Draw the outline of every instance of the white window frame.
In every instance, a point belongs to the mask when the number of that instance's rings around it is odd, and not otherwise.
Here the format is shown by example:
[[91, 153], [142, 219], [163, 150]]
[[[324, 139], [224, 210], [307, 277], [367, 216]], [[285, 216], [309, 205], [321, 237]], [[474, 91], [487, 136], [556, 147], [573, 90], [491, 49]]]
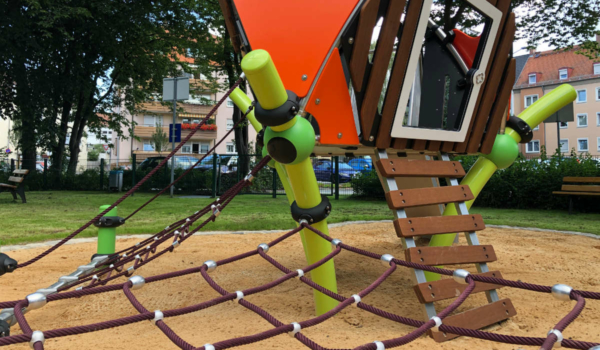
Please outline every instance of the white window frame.
[[228, 97], [227, 98], [226, 106], [229, 108], [233, 108], [234, 106], [234, 102]]
[[600, 137], [598, 137], [597, 140], [597, 150], [600, 151]]
[[[577, 91], [577, 96], [576, 103], [586, 103], [587, 101], [587, 89], [580, 89], [578, 90]], [[579, 99], [579, 93], [581, 92], [584, 91], [585, 93], [585, 100], [581, 101]]]
[[594, 90], [596, 90], [596, 101], [600, 101], [600, 87], [598, 87]]
[[[192, 143], [191, 143], [187, 142], [189, 143], [184, 144], [181, 149], [181, 153], [184, 154], [192, 154]], [[190, 149], [188, 150], [190, 151], [186, 151], [186, 148]]]
[[600, 112], [598, 112], [596, 113], [597, 119], [597, 126], [600, 126]]
[[[589, 140], [586, 136], [586, 138], [578, 138], [577, 141], [577, 148], [578, 152], [589, 152]], [[579, 142], [583, 140], [585, 140], [587, 143], [587, 149], [584, 150], [580, 149], [580, 144]]]
[[[158, 123], [159, 121], [162, 126], [162, 116], [150, 115], [144, 115], [144, 119], [143, 126], [154, 127], [156, 127]], [[152, 123], [148, 123], [146, 122], [146, 118], [152, 118], [153, 120], [153, 122]]]
[[536, 131], [537, 131], [541, 128], [540, 127], [538, 124], [536, 127], [531, 130]]
[[[540, 140], [531, 140], [531, 141], [525, 144], [525, 149], [526, 153], [540, 153]], [[534, 146], [536, 142], [538, 145], [538, 149], [539, 150], [535, 151], [535, 147], [533, 147], [533, 144]], [[528, 148], [529, 144], [532, 144], [532, 146], [533, 150], [531, 151], [530, 152]]]
[[[226, 153], [229, 154], [234, 154], [236, 153], [235, 144], [234, 142], [227, 142], [226, 145]], [[229, 151], [230, 146], [233, 151]]]
[[563, 122], [559, 122], [560, 126], [559, 124], [560, 129], [568, 129], [568, 124], [569, 124], [568, 122], [564, 122], [564, 124], [565, 124], [567, 125], [563, 127], [562, 124]]
[[226, 122], [226, 131], [228, 131], [232, 129], [233, 129], [234, 124], [233, 119], [227, 119]]
[[[528, 77], [529, 81], [528, 79], [529, 84], [536, 84], [537, 82], [537, 75], [535, 74], [529, 74]], [[533, 81], [532, 83], [532, 79], [533, 77]]]
[[[142, 146], [143, 151], [148, 152], [153, 152], [155, 151], [155, 147], [151, 140], [143, 140], [143, 148]], [[147, 145], [152, 149], [148, 150], [146, 149], [146, 145]]]
[[[539, 99], [539, 94], [531, 94], [533, 95], [528, 95], [524, 96], [524, 107], [525, 109], [532, 105], [534, 103], [538, 101]], [[527, 99], [530, 98], [532, 102], [529, 104], [527, 104]], [[535, 96], [535, 101], [533, 101], [533, 100]]]
[[595, 63], [593, 66], [593, 71], [594, 75], [600, 75], [600, 63]]
[[[588, 118], [588, 114], [586, 113], [578, 113], [576, 117], [577, 117], [577, 127], [580, 128], [585, 128], [587, 127], [589, 123]], [[584, 125], [580, 124], [580, 120], [579, 117], [581, 116], [585, 116], [585, 118], [586, 124]]]
[[[559, 80], [567, 80], [568, 78], [568, 69], [559, 69]], [[562, 77], [563, 75], [564, 73], [564, 78]]]
[[210, 143], [208, 142], [201, 142], [199, 145], [199, 150], [200, 154], [207, 154], [210, 149]]
[[[569, 153], [570, 150], [569, 145], [569, 139], [560, 139], [560, 142], [559, 149], [561, 153]], [[565, 142], [566, 140], [566, 149], [564, 152], [562, 148], [562, 143]]]

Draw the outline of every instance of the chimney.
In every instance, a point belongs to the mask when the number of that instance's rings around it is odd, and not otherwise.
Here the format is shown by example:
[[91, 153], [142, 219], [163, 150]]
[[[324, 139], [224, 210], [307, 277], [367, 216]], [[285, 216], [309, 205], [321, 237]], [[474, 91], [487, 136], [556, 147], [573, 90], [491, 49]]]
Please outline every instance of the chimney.
[[536, 50], [537, 49], [533, 48], [529, 50], [529, 54], [532, 58], [535, 54], [536, 52]]

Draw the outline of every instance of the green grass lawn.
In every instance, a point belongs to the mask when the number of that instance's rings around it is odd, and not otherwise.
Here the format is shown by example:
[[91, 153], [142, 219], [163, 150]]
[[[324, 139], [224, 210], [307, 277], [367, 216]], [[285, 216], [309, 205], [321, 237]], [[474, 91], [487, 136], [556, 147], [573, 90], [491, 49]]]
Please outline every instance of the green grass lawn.
[[[100, 205], [110, 204], [118, 198], [119, 194], [107, 194], [95, 192], [27, 192], [28, 203], [13, 202], [9, 194], [0, 195], [0, 245], [33, 242], [63, 238], [81, 226], [96, 214]], [[274, 199], [269, 196], [253, 195], [240, 195], [227, 207], [216, 221], [206, 226], [205, 230], [261, 230], [288, 229], [294, 226], [290, 216], [289, 206], [284, 195]], [[507, 210], [483, 208], [474, 208], [472, 212], [482, 214], [487, 224], [506, 225], [586, 232], [600, 234], [600, 214], [579, 214], [570, 216], [565, 211]], [[169, 224], [198, 210], [211, 202], [211, 199], [195, 198], [171, 198], [163, 196], [151, 204], [118, 229], [119, 234], [145, 234], [158, 232]], [[337, 201], [332, 200], [333, 211], [329, 219], [329, 223], [363, 220], [376, 220], [393, 219], [385, 201], [356, 200], [344, 198]], [[153, 195], [142, 193], [126, 199], [119, 207], [119, 215], [125, 217]], [[90, 237], [95, 235], [98, 230], [92, 227], [81, 233], [78, 237]]]

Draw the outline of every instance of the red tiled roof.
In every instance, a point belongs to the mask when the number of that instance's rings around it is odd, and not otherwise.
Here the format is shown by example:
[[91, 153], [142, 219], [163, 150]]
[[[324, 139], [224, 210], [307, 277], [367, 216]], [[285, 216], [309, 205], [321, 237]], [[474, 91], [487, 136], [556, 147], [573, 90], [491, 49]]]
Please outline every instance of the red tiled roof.
[[[600, 75], [593, 76], [594, 70], [593, 66], [596, 62], [583, 55], [576, 53], [577, 47], [567, 51], [551, 51], [537, 52], [529, 58], [515, 86], [521, 88], [528, 87], [573, 81], [596, 77], [600, 78]], [[569, 76], [567, 80], [559, 80], [559, 69], [570, 68], [569, 72]], [[529, 84], [529, 74], [537, 73], [537, 84]]]

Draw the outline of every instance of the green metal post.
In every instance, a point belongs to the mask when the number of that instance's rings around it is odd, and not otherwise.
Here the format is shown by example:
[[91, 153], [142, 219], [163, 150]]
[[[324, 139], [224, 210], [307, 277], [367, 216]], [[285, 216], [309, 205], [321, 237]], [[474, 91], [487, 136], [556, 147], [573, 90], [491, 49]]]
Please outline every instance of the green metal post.
[[213, 176], [212, 193], [211, 198], [216, 198], [217, 194], [217, 174], [218, 166], [217, 159], [218, 161], [218, 156], [215, 152], [215, 154], [213, 154]]
[[[131, 169], [132, 173], [132, 186], [133, 188], [136, 184], [136, 153], [132, 154], [132, 165]], [[132, 196], [135, 194], [133, 193], [130, 195]]]
[[[105, 255], [114, 254], [116, 250], [116, 228], [107, 228], [103, 227], [98, 229], [98, 233], [97, 254], [101, 255]], [[112, 208], [105, 216], [117, 216], [117, 207]], [[99, 211], [102, 212], [111, 206], [109, 205], [100, 206]]]
[[46, 158], [44, 160], [44, 165], [43, 180], [44, 190], [47, 190], [48, 186], [47, 185], [47, 180], [48, 162]]
[[102, 191], [103, 189], [104, 171], [104, 159], [103, 157], [100, 161], [100, 186], [99, 190]]
[[335, 177], [334, 175], [335, 181], [335, 199], [338, 200], [339, 200], [339, 178], [340, 180], [339, 171], [339, 156], [335, 156]]
[[11, 159], [11, 172], [15, 170], [15, 159]]

